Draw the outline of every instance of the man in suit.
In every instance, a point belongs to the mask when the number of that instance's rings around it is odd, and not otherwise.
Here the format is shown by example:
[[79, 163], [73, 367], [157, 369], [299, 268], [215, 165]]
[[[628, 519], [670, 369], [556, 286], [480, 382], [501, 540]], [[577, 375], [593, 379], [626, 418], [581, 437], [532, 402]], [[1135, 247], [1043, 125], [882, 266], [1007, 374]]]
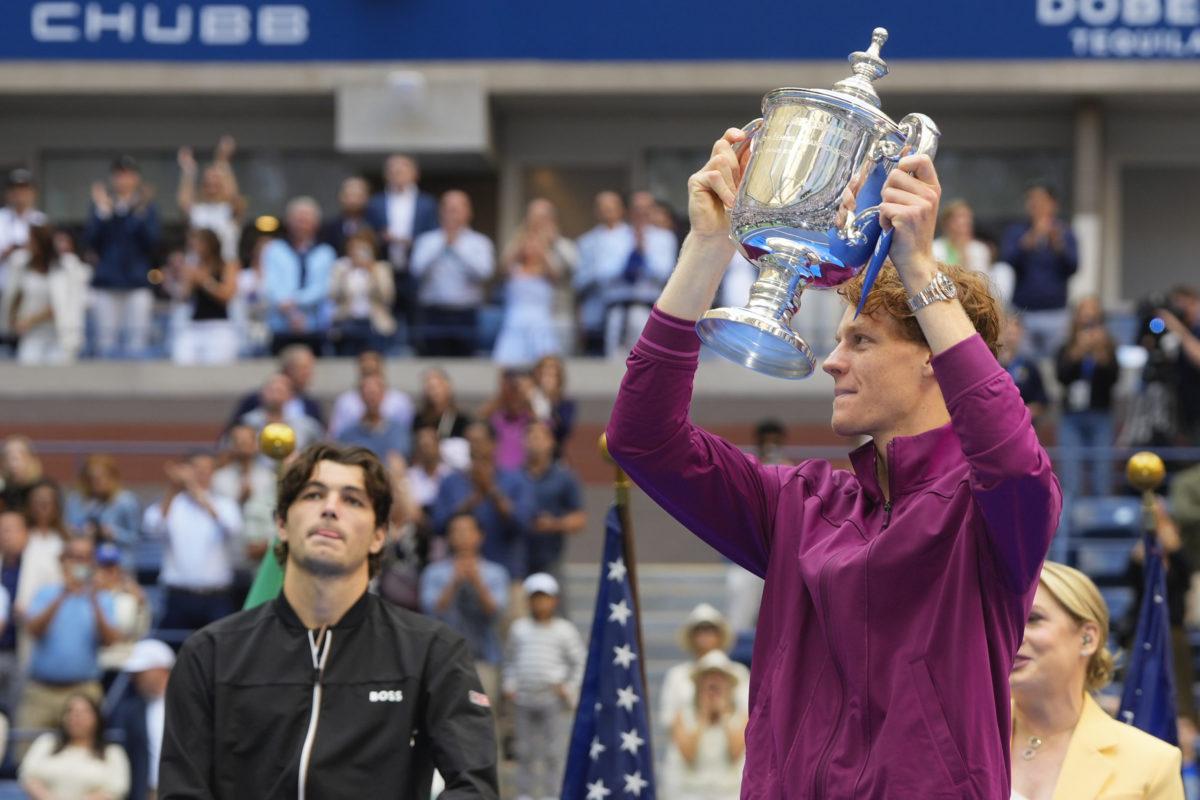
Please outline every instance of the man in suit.
[[349, 177], [342, 182], [338, 197], [340, 216], [327, 220], [322, 224], [318, 238], [321, 242], [331, 245], [339, 256], [345, 255], [345, 246], [347, 239], [365, 228], [374, 228], [375, 225], [367, 213], [369, 198], [369, 185], [362, 177]]
[[123, 670], [130, 674], [134, 690], [126, 692], [116, 706], [112, 715], [112, 727], [123, 733], [123, 742], [130, 764], [130, 789], [129, 800], [154, 800], [157, 795], [159, 761], [165, 716], [165, 695], [168, 679], [175, 662], [175, 654], [169, 646], [160, 640], [146, 639], [134, 644]]
[[398, 335], [403, 336], [412, 321], [412, 313], [415, 303], [415, 283], [407, 268], [414, 241], [422, 234], [438, 227], [438, 205], [435, 196], [419, 190], [419, 168], [415, 160], [406, 155], [389, 156], [384, 165], [384, 191], [371, 198], [367, 208], [367, 218], [375, 229], [384, 245], [384, 254], [394, 270], [396, 292], [394, 303], [399, 330]]

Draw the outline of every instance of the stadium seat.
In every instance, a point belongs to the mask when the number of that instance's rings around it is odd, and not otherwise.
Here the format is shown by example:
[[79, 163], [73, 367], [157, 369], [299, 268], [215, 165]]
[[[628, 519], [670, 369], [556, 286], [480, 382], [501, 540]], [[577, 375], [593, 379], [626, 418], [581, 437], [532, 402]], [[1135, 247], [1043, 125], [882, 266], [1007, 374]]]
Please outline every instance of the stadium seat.
[[1141, 521], [1140, 498], [1128, 496], [1082, 497], [1074, 500], [1070, 512], [1071, 535], [1075, 537], [1136, 537], [1141, 531]]
[[163, 559], [164, 547], [162, 541], [153, 539], [144, 539], [139, 541], [135, 548], [135, 572], [137, 581], [141, 584], [153, 584], [157, 582]]
[[1075, 543], [1074, 552], [1074, 566], [1089, 576], [1100, 586], [1113, 583], [1123, 583], [1129, 557], [1134, 541], [1128, 539], [1106, 540], [1092, 540], [1084, 539]]
[[0, 800], [27, 800], [28, 796], [17, 781], [0, 781]]

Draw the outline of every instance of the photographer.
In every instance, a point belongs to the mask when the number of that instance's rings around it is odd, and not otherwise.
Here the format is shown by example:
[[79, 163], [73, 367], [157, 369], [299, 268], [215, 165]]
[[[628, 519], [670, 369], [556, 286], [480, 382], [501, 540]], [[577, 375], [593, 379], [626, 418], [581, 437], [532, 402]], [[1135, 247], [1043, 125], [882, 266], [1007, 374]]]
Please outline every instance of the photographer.
[[93, 581], [94, 565], [94, 545], [88, 538], [74, 538], [65, 543], [61, 557], [63, 584], [43, 587], [33, 598], [25, 623], [25, 629], [34, 640], [29, 676], [18, 711], [16, 727], [22, 729], [54, 728], [58, 724], [62, 708], [70, 695], [81, 694], [99, 701], [101, 697], [99, 648], [116, 642], [121, 637], [114, 624], [115, 610], [112, 595], [97, 588]]
[[[1057, 353], [1056, 373], [1063, 390], [1063, 407], [1059, 425], [1059, 444], [1063, 451], [1060, 474], [1064, 496], [1106, 495], [1112, 489], [1112, 462], [1108, 456], [1087, 456], [1085, 448], [1110, 447], [1113, 443], [1112, 393], [1118, 378], [1118, 368], [1115, 343], [1105, 327], [1103, 311], [1097, 297], [1082, 298], [1077, 305], [1071, 323], [1068, 341]], [[1090, 470], [1090, 491], [1084, 490], [1083, 471], [1085, 464]]]
[[1168, 331], [1181, 340], [1176, 365], [1176, 386], [1183, 433], [1191, 445], [1200, 445], [1200, 295], [1194, 287], [1181, 285], [1173, 289], [1169, 298], [1171, 310], [1160, 310], [1159, 315]]

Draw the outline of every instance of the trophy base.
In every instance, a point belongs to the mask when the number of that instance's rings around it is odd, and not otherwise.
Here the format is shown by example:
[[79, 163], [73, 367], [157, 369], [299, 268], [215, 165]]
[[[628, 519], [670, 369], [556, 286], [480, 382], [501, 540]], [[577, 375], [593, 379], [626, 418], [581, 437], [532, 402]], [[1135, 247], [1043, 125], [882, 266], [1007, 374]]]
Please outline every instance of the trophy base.
[[794, 380], [808, 377], [814, 369], [815, 359], [811, 349], [799, 335], [778, 320], [744, 308], [722, 308], [708, 311], [696, 324], [697, 333], [706, 344], [727, 359], [753, 370], [770, 376]]

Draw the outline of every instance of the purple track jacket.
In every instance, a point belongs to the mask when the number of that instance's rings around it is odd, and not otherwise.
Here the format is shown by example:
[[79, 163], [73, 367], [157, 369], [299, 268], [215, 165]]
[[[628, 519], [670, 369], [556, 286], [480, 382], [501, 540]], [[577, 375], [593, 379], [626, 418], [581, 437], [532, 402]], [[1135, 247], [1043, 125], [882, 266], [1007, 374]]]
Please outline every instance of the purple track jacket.
[[637, 484], [684, 525], [727, 557], [766, 579], [753, 654], [747, 751], [742, 797], [768, 800], [901, 798], [1009, 800], [1010, 707], [1008, 678], [1061, 507], [1061, 492], [1016, 387], [977, 335], [934, 357], [933, 368], [950, 412], [950, 424], [887, 445], [891, 502], [885, 502], [877, 477], [873, 442], [852, 452], [853, 471], [834, 470], [828, 461], [813, 459], [794, 467], [769, 466], [689, 422], [689, 407], [700, 342], [692, 324], [655, 310], [630, 358], [607, 431], [609, 451]]

